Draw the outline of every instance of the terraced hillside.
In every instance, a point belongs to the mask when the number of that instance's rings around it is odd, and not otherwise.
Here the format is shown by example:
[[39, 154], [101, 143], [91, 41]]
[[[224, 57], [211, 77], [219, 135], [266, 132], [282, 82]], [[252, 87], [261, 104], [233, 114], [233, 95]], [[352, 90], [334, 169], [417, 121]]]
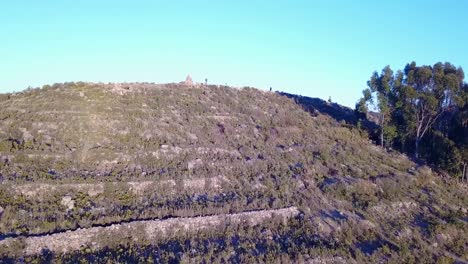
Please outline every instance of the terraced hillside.
[[250, 88], [238, 89], [214, 86], [191, 87], [177, 84], [160, 85], [143, 83], [116, 84], [67, 83], [0, 96], [0, 254], [4, 262], [27, 261], [100, 262], [267, 262], [347, 263], [352, 262], [410, 262], [465, 261], [468, 257], [468, 208], [467, 187], [440, 177], [426, 167], [415, 164], [405, 156], [395, 152], [389, 153], [369, 143], [360, 131], [323, 114], [311, 114], [286, 96]]

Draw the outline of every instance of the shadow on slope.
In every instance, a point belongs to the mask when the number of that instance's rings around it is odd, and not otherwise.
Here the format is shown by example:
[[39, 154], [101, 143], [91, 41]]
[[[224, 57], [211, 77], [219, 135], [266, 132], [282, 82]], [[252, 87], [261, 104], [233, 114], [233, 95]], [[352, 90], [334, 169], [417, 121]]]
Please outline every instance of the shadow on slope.
[[291, 94], [283, 92], [276, 92], [280, 95], [293, 99], [295, 103], [301, 105], [304, 110], [308, 112], [313, 116], [315, 116], [319, 113], [329, 116], [339, 122], [344, 122], [349, 125], [357, 126], [359, 121], [361, 122], [361, 128], [365, 129], [373, 140], [375, 136], [375, 132], [378, 128], [377, 124], [367, 119], [358, 119], [353, 109], [340, 105], [336, 103], [330, 103], [324, 100], [318, 98], [314, 98]]

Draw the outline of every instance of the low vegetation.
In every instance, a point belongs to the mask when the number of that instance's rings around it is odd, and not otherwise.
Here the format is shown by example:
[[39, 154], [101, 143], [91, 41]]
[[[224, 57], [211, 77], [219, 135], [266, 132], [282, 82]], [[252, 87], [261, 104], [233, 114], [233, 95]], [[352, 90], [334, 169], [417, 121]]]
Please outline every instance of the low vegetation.
[[[431, 168], [414, 163], [405, 154], [386, 150], [372, 144], [362, 128], [342, 122], [325, 112], [327, 102], [316, 108], [303, 102], [316, 103], [315, 99], [303, 97], [292, 99], [282, 94], [261, 91], [251, 88], [236, 89], [222, 86], [203, 86], [196, 88], [178, 84], [161, 85], [144, 83], [117, 84], [66, 83], [0, 96], [0, 255], [3, 262], [117, 262], [181, 262], [248, 263], [254, 261], [268, 263], [307, 262], [358, 263], [395, 262], [414, 263], [435, 262], [448, 263], [467, 259], [468, 208], [467, 187], [454, 179], [436, 174]], [[116, 230], [141, 221], [169, 221], [180, 224], [189, 219], [241, 214], [295, 207], [299, 213], [287, 219], [278, 216], [253, 224], [233, 224], [229, 217], [221, 218], [216, 226], [192, 232], [171, 232], [166, 236], [143, 239], [138, 232], [102, 233], [102, 239], [77, 245], [79, 249], [61, 252], [45, 247], [28, 255], [28, 241], [58, 234], [77, 234], [90, 235], [92, 230], [114, 226]]]

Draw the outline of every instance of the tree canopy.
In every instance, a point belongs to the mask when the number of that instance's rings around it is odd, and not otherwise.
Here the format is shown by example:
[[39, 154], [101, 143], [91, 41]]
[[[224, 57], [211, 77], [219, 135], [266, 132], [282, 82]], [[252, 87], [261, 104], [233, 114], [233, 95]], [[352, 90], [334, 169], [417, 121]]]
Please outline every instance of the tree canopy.
[[388, 65], [383, 69], [380, 75], [375, 71], [368, 82], [368, 87], [363, 92], [363, 96], [356, 105], [356, 111], [362, 117], [368, 110], [371, 105], [378, 114], [378, 123], [380, 130], [380, 146], [391, 146], [425, 160], [440, 168], [456, 175], [465, 176], [467, 163], [467, 124], [468, 86], [464, 81], [464, 70], [448, 62], [444, 63], [439, 62], [433, 65], [424, 65], [418, 66], [414, 61], [395, 73]]

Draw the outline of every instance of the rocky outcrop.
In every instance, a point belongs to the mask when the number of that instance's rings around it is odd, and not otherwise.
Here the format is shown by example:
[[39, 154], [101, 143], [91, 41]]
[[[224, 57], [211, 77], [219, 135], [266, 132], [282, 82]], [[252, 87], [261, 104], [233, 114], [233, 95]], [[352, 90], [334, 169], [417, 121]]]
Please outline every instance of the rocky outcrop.
[[191, 76], [189, 74], [186, 78], [185, 82], [183, 83], [188, 86], [193, 86], [193, 84], [194, 84]]

